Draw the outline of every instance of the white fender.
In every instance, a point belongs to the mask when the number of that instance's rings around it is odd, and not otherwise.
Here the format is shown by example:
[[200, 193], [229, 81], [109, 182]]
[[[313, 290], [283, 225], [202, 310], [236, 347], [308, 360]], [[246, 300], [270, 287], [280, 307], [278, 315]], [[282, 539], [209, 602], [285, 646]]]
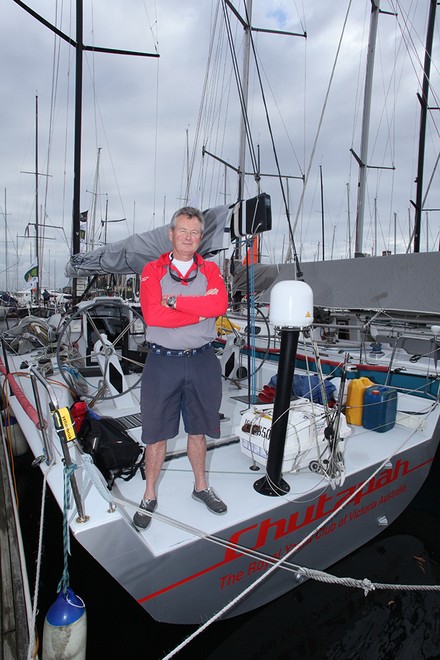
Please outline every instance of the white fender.
[[43, 647], [42, 660], [86, 660], [87, 620], [85, 605], [81, 598], [75, 595], [73, 591], [69, 586], [65, 595], [62, 590], [56, 600], [49, 609], [44, 623], [43, 638]]
[[7, 436], [10, 440], [11, 444], [12, 452], [14, 456], [20, 456], [24, 454], [28, 451], [29, 447], [25, 437], [15, 417], [8, 413], [9, 414], [4, 413], [3, 418], [3, 422], [6, 429]]

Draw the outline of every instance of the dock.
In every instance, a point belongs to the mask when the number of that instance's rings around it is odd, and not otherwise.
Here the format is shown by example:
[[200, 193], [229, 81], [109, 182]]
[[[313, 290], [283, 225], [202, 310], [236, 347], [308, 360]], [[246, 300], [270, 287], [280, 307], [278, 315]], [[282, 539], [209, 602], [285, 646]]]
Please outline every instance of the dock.
[[0, 569], [1, 599], [0, 603], [1, 613], [1, 635], [0, 660], [23, 660], [27, 657], [29, 640], [28, 617], [30, 605], [27, 577], [17, 513], [16, 509], [5, 436], [3, 425], [0, 424], [0, 521]]

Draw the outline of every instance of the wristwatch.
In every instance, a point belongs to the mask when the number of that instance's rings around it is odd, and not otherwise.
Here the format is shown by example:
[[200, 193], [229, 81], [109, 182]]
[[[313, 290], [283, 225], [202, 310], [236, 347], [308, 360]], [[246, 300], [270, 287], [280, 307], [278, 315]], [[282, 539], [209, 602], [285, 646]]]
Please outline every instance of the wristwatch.
[[172, 295], [167, 298], [166, 302], [168, 306], [168, 307], [173, 308], [175, 307], [176, 300], [176, 296], [174, 295]]

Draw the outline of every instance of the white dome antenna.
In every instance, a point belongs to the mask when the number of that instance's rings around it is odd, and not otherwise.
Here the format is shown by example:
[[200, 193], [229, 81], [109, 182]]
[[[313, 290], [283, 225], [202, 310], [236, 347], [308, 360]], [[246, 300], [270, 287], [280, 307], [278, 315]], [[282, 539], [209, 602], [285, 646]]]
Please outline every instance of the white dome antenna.
[[273, 286], [270, 297], [270, 320], [272, 324], [278, 327], [295, 328], [304, 328], [313, 324], [313, 293], [311, 287], [304, 282], [295, 280], [287, 280], [279, 282]]

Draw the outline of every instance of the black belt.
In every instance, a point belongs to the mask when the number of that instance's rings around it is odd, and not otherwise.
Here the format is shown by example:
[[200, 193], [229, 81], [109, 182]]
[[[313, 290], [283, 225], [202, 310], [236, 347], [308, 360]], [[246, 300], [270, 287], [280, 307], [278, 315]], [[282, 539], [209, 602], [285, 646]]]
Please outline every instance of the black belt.
[[212, 346], [212, 342], [210, 342], [198, 348], [174, 349], [169, 349], [156, 344], [150, 343], [149, 348], [150, 351], [157, 355], [161, 355], [169, 357], [190, 357], [201, 353], [207, 350]]

